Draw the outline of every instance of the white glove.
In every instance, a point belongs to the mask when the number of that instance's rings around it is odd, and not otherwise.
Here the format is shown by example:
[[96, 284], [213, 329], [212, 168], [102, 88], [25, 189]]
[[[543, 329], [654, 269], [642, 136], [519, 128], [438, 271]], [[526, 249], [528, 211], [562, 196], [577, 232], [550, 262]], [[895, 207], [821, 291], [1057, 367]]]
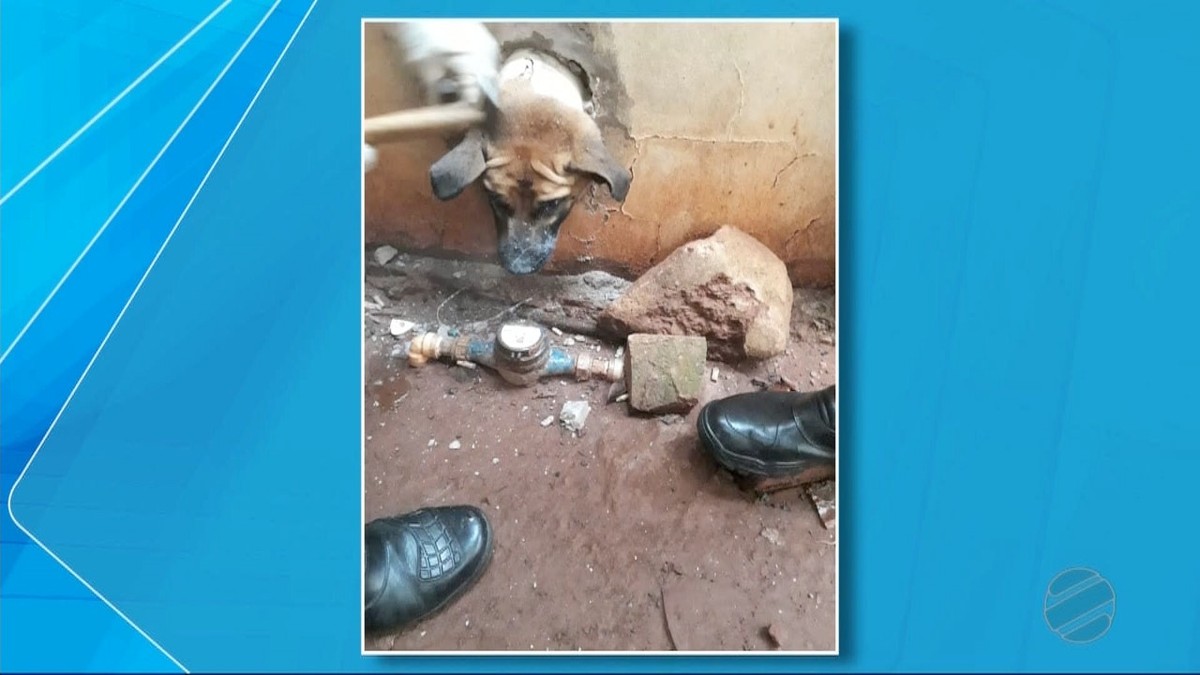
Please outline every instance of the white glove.
[[387, 30], [400, 48], [405, 64], [412, 69], [422, 85], [428, 104], [433, 105], [459, 101], [481, 107], [486, 97], [495, 101], [500, 60], [500, 48], [495, 38], [482, 23], [454, 20], [405, 22], [390, 24]]

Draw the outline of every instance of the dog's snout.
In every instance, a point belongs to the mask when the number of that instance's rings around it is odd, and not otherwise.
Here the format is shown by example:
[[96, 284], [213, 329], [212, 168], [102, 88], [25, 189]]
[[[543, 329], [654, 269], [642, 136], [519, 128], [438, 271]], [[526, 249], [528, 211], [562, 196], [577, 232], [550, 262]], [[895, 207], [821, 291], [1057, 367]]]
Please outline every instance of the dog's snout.
[[502, 265], [509, 273], [518, 275], [529, 274], [539, 271], [549, 261], [555, 249], [557, 237], [557, 228], [552, 228], [534, 223], [529, 223], [517, 218], [511, 218], [506, 221], [500, 236], [498, 253]]

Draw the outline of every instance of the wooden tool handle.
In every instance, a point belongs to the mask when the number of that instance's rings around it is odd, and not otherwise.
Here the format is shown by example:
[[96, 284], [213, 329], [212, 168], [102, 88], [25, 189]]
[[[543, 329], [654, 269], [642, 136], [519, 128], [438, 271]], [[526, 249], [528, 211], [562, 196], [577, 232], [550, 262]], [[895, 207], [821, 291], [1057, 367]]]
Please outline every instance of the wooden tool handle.
[[484, 112], [473, 107], [457, 104], [412, 109], [368, 118], [364, 122], [364, 139], [369, 144], [385, 143], [420, 137], [425, 137], [466, 130], [484, 123], [486, 116]]

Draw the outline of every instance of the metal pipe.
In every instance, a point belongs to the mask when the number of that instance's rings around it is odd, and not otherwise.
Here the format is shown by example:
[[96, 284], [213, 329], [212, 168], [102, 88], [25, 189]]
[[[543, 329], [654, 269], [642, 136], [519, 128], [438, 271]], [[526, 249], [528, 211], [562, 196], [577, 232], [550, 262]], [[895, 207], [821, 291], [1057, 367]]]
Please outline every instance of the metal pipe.
[[508, 324], [502, 327], [493, 340], [473, 336], [443, 337], [435, 333], [428, 333], [418, 336], [411, 341], [408, 348], [408, 364], [413, 367], [423, 366], [431, 359], [473, 363], [493, 369], [507, 381], [520, 386], [527, 386], [544, 377], [573, 375], [577, 380], [599, 379], [612, 382], [620, 381], [624, 375], [624, 360], [599, 358], [585, 352], [575, 354], [556, 346], [549, 346], [545, 333], [540, 327], [524, 324]]

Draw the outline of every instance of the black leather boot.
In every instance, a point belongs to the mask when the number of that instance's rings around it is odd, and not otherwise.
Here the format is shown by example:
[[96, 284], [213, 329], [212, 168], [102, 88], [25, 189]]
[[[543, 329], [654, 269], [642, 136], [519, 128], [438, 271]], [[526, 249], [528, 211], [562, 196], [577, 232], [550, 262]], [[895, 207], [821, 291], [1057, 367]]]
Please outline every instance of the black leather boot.
[[836, 422], [836, 385], [823, 390], [804, 393], [782, 392], [756, 392], [736, 395], [708, 403], [699, 414], [698, 429], [703, 445], [718, 463], [736, 474], [775, 478], [802, 474], [812, 469], [832, 468], [834, 461]]
[[399, 516], [377, 519], [367, 524], [365, 534], [365, 626], [368, 634], [390, 633], [427, 618], [457, 598], [480, 577], [486, 568], [492, 554], [492, 530], [483, 512], [472, 506], [431, 507]]

